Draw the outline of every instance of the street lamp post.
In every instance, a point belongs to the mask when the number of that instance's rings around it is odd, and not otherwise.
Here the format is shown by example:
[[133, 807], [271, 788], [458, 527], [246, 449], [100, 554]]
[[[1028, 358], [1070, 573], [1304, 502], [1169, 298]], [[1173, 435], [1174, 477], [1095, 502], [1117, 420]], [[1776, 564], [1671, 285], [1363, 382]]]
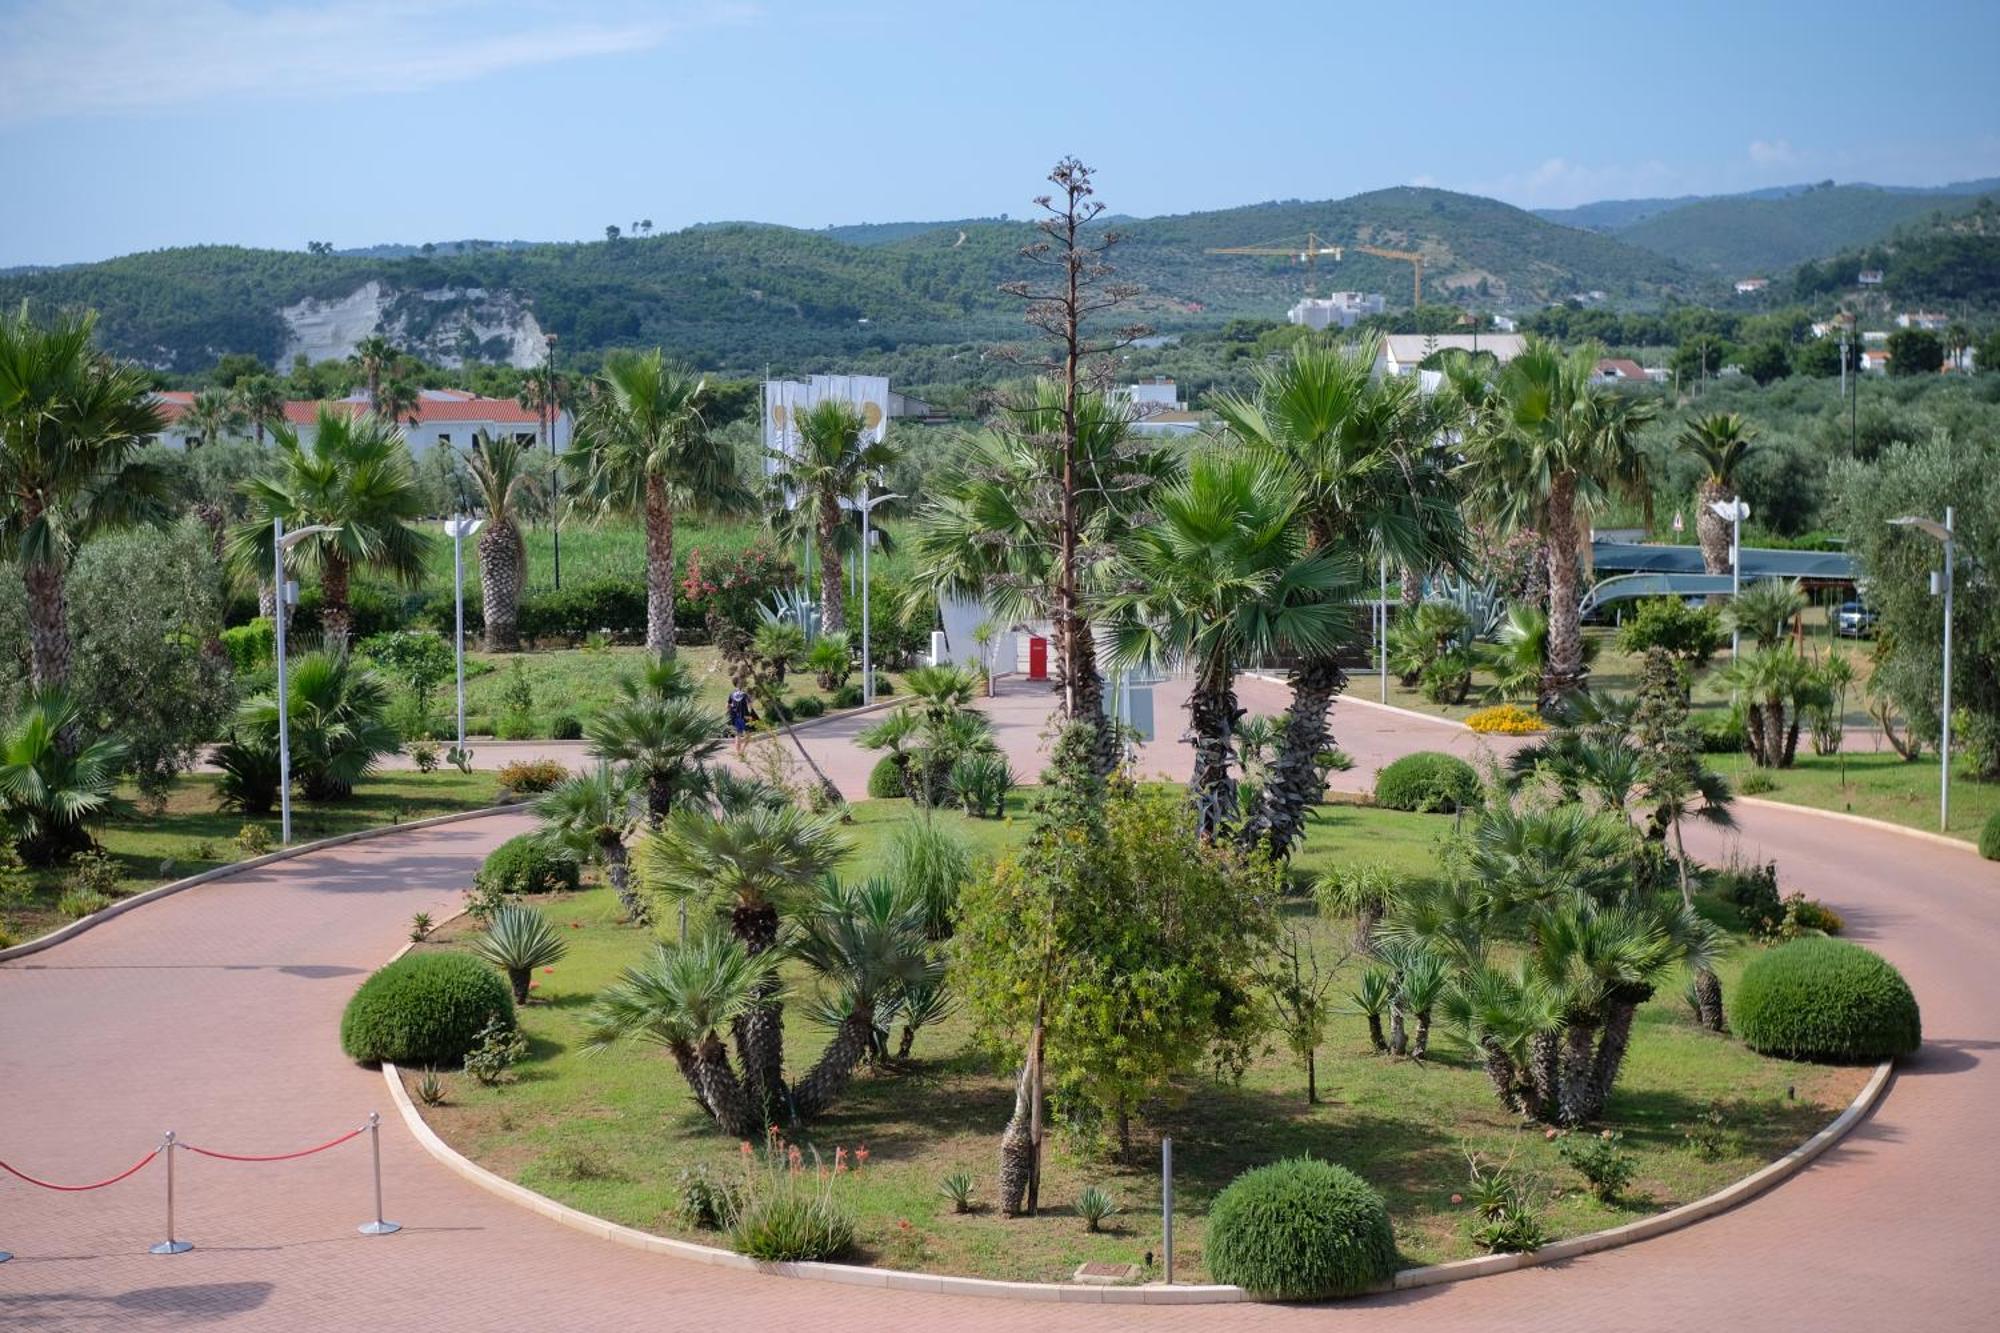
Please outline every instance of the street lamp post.
[[[1741, 582], [1741, 524], [1749, 516], [1750, 508], [1740, 497], [1725, 501], [1714, 501], [1710, 503], [1711, 512], [1732, 523], [1732, 534], [1730, 556], [1732, 579], [1732, 607], [1740, 594]], [[1732, 659], [1740, 656], [1740, 625], [1732, 629]]]
[[466, 747], [463, 596], [464, 586], [463, 541], [474, 535], [483, 527], [483, 521], [464, 516], [455, 516], [445, 522], [445, 531], [453, 538], [454, 554], [455, 623], [454, 647], [456, 684], [456, 748], [458, 755], [463, 756]]
[[863, 704], [872, 703], [874, 699], [870, 634], [870, 594], [868, 574], [869, 549], [871, 544], [870, 522], [873, 508], [880, 503], [905, 497], [898, 493], [889, 493], [871, 497], [872, 482], [864, 477], [862, 496], [857, 504], [862, 516], [861, 550], [862, 649]]
[[[1955, 551], [1953, 506], [1946, 506], [1942, 524], [1926, 517], [1908, 516], [1888, 520], [1892, 526], [1914, 527], [1942, 544], [1944, 557], [1942, 592], [1944, 603], [1941, 730], [1940, 739], [1940, 808], [1939, 827], [1941, 832], [1948, 828], [1950, 801], [1952, 631]], [[1937, 594], [1936, 577], [1933, 573], [1933, 595]]]
[[552, 502], [551, 507], [553, 584], [560, 591], [561, 581], [560, 550], [560, 508], [562, 497], [562, 480], [557, 442], [560, 409], [556, 383], [555, 359], [557, 335], [552, 332], [545, 334], [545, 394], [549, 424], [548, 440], [552, 462]]
[[276, 656], [281, 820], [281, 846], [288, 845], [291, 838], [291, 806], [288, 719], [287, 624], [290, 600], [285, 572], [285, 553], [306, 538], [340, 530], [331, 525], [309, 525], [287, 533], [282, 516], [273, 516], [275, 599], [274, 651]]

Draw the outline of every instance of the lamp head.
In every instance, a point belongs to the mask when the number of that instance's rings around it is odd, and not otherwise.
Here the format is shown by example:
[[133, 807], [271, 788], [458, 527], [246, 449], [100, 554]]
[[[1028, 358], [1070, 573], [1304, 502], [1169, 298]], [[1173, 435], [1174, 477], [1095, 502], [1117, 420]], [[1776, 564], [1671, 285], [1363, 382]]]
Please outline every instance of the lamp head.
[[1890, 526], [1913, 527], [1941, 542], [1950, 543], [1952, 536], [1950, 530], [1934, 520], [1919, 516], [1905, 516], [1888, 520]]
[[337, 533], [342, 530], [339, 525], [314, 524], [286, 532], [279, 542], [279, 550], [288, 551], [307, 538], [323, 534]]
[[444, 521], [444, 529], [447, 535], [461, 539], [472, 537], [484, 526], [484, 520], [463, 516], [456, 516]]

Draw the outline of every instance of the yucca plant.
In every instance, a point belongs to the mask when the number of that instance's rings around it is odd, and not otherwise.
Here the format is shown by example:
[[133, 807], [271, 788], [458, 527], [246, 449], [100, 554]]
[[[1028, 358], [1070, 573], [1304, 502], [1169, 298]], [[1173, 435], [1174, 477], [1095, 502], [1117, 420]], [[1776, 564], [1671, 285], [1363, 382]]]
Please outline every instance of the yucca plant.
[[1120, 1209], [1113, 1197], [1099, 1187], [1092, 1186], [1082, 1190], [1076, 1205], [1077, 1214], [1083, 1218], [1087, 1232], [1096, 1233], [1100, 1231], [1104, 1222], [1119, 1213]]
[[949, 771], [953, 793], [967, 814], [977, 817], [1004, 817], [1007, 794], [1015, 784], [1015, 776], [1005, 757], [997, 753], [973, 753], [960, 756]]
[[947, 1174], [940, 1183], [940, 1193], [952, 1203], [954, 1213], [965, 1214], [972, 1212], [973, 1179], [969, 1173], [960, 1171]]
[[476, 955], [507, 973], [517, 1003], [527, 1002], [533, 971], [539, 967], [551, 966], [566, 956], [568, 943], [539, 910], [517, 904], [506, 904], [494, 913], [486, 931], [474, 940], [472, 947]]

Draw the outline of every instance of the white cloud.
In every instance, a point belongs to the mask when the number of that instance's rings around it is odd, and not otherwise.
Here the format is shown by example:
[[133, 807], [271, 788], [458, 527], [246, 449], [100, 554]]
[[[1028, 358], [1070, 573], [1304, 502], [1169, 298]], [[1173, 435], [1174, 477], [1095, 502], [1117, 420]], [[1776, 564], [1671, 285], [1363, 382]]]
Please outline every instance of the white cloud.
[[1790, 164], [1796, 160], [1797, 154], [1787, 139], [1778, 138], [1770, 140], [1754, 140], [1748, 146], [1747, 152], [1751, 161], [1760, 166], [1773, 166]]
[[421, 90], [523, 67], [647, 50], [692, 24], [740, 18], [744, 8], [720, 3], [668, 13], [634, 0], [581, 0], [498, 6], [466, 0], [282, 0], [274, 5], [254, 5], [247, 0], [108, 0], [83, 6], [60, 0], [32, 0], [0, 21], [0, 124], [79, 114], [116, 113], [187, 105], [223, 98], [291, 98]]

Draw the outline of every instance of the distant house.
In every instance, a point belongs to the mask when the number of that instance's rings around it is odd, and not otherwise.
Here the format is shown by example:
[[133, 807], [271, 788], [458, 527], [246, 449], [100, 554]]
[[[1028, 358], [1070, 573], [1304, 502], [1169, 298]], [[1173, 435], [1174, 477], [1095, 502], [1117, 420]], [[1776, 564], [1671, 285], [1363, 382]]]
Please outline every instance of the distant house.
[[1877, 269], [1861, 270], [1857, 277], [1857, 284], [1865, 287], [1872, 286], [1881, 286], [1884, 280], [1884, 274], [1882, 270]]
[[1326, 298], [1304, 298], [1288, 311], [1288, 322], [1320, 331], [1332, 327], [1350, 328], [1361, 318], [1385, 311], [1385, 298], [1379, 294], [1344, 291], [1332, 293]]
[[935, 404], [893, 390], [889, 392], [888, 416], [893, 420], [906, 419], [935, 422], [949, 419], [949, 414]]
[[1643, 373], [1649, 381], [1658, 384], [1668, 384], [1672, 379], [1672, 371], [1666, 367], [1645, 367]]
[[1150, 380], [1114, 388], [1110, 392], [1111, 399], [1128, 407], [1136, 420], [1145, 420], [1164, 413], [1185, 413], [1185, 405], [1181, 400], [1178, 387], [1172, 377], [1156, 376]]
[[1740, 295], [1752, 295], [1763, 291], [1769, 286], [1769, 280], [1761, 277], [1753, 277], [1737, 280], [1734, 285], [1735, 292]]
[[1887, 372], [1891, 356], [1890, 352], [1885, 348], [1873, 347], [1865, 347], [1861, 354], [1861, 367], [1865, 372], [1882, 374]]
[[1518, 322], [1512, 317], [1504, 315], [1492, 315], [1490, 319], [1493, 330], [1497, 332], [1508, 333], [1514, 333], [1518, 331]]
[[1888, 332], [1883, 330], [1865, 330], [1860, 335], [1860, 340], [1864, 346], [1885, 346], [1888, 340]]
[[[510, 436], [531, 447], [540, 441], [542, 425], [538, 412], [512, 399], [486, 398], [456, 389], [421, 389], [410, 414], [398, 420], [413, 453], [421, 455], [434, 447], [469, 449], [481, 431], [494, 438]], [[321, 409], [356, 417], [369, 409], [365, 391], [343, 399], [322, 401], [290, 400], [283, 404], [284, 423], [298, 434], [302, 442], [311, 442]], [[168, 423], [156, 439], [169, 447], [184, 448], [208, 443], [179, 425], [195, 395], [183, 391], [166, 391], [153, 395]], [[569, 413], [560, 414], [555, 431], [556, 448], [566, 448], [573, 424]], [[247, 438], [255, 433], [247, 428], [240, 433]]]
[[1522, 335], [1505, 333], [1480, 333], [1443, 335], [1405, 334], [1388, 335], [1382, 339], [1375, 368], [1377, 375], [1408, 375], [1414, 373], [1426, 358], [1438, 352], [1454, 349], [1491, 355], [1502, 364], [1509, 362], [1524, 349], [1526, 340]]
[[1636, 383], [1647, 383], [1651, 380], [1645, 369], [1636, 361], [1619, 358], [1603, 358], [1598, 360], [1592, 376], [1593, 382], [1617, 384]]
[[1895, 321], [1899, 328], [1939, 332], [1946, 330], [1949, 324], [1948, 316], [1937, 312], [1918, 311], [1898, 314]]
[[1133, 434], [1148, 436], [1180, 436], [1197, 434], [1212, 424], [1211, 419], [1201, 414], [1184, 410], [1161, 410], [1136, 418], [1128, 427]]

